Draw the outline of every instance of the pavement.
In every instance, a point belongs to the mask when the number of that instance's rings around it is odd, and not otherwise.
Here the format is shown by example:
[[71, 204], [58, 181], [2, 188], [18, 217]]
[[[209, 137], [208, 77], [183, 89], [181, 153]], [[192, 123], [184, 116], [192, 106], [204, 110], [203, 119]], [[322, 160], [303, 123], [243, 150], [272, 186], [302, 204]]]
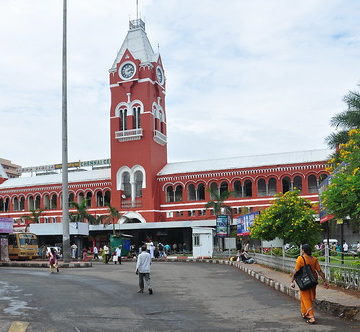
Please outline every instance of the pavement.
[[[331, 314], [340, 318], [342, 318], [360, 321], [360, 292], [356, 291], [352, 291], [351, 293], [343, 288], [332, 285], [327, 289], [320, 284], [317, 287], [317, 293], [315, 303], [317, 309]], [[290, 274], [279, 271], [257, 264], [246, 264], [242, 262], [235, 262], [226, 260], [214, 259], [198, 259], [179, 257], [168, 257], [169, 260], [180, 262], [201, 262], [217, 264], [223, 264], [232, 266], [241, 270], [265, 284], [281, 292], [299, 300], [300, 300], [300, 293], [297, 287], [294, 289], [290, 287]]]
[[[290, 287], [290, 278], [289, 274], [282, 272], [257, 264], [245, 264], [241, 262], [235, 262], [227, 260], [215, 259], [197, 259], [186, 257], [182, 257], [168, 256], [167, 260], [157, 260], [160, 262], [185, 262], [183, 263], [199, 262], [213, 264], [223, 264], [232, 266], [248, 274], [263, 283], [276, 290], [299, 300], [300, 298], [299, 290]], [[355, 291], [349, 292], [339, 287], [331, 285], [328, 290], [320, 284], [317, 288], [317, 297], [315, 301], [317, 309], [335, 316], [342, 318], [360, 321], [360, 292]], [[9, 262], [0, 262], [0, 266], [15, 267], [34, 267], [41, 268], [48, 267], [48, 261], [13, 261]], [[92, 262], [80, 262], [62, 263], [60, 260], [59, 265], [60, 268], [77, 268], [92, 267]], [[124, 261], [134, 261], [129, 259], [124, 259]]]

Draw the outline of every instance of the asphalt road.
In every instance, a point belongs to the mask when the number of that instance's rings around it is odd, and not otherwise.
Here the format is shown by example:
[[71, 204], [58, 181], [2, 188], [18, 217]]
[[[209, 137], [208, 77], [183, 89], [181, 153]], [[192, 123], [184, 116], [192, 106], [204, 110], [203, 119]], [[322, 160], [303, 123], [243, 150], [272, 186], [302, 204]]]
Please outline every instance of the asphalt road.
[[359, 324], [342, 320], [321, 313], [317, 314], [318, 324], [310, 327], [300, 318], [299, 305], [297, 301], [274, 290], [232, 267], [214, 264], [196, 263], [162, 263], [154, 262], [152, 266], [152, 281], [154, 294], [138, 294], [137, 277], [134, 272], [135, 263], [127, 263], [120, 265], [106, 265], [99, 263], [92, 268], [82, 269], [63, 269], [57, 274], [50, 274], [44, 269], [0, 268], [0, 332], [7, 331], [11, 328], [16, 332], [73, 331], [217, 331], [359, 331]]

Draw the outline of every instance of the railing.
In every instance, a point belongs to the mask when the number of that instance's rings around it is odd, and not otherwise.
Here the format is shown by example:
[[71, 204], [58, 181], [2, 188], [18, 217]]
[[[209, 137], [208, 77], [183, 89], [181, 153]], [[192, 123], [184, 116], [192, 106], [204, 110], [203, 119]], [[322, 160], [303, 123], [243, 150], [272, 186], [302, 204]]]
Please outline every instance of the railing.
[[162, 134], [160, 131], [156, 130], [154, 130], [154, 141], [155, 141], [159, 144], [163, 145], [167, 144], [167, 139], [166, 135]]
[[132, 200], [125, 200], [127, 201], [122, 201], [121, 203], [121, 207], [124, 208], [135, 208], [142, 207], [142, 201], [140, 200], [130, 201]]
[[[328, 280], [332, 283], [347, 289], [352, 288], [350, 289], [360, 290], [360, 268], [345, 264], [341, 264], [341, 260], [333, 256], [329, 256], [329, 251], [326, 249], [324, 253], [326, 255], [318, 257], [320, 265]], [[253, 252], [249, 252], [249, 255], [253, 257], [257, 263], [279, 270], [289, 273], [294, 270], [296, 258], [292, 257], [286, 257], [287, 253], [284, 249], [282, 252], [282, 256], [278, 256], [272, 255], [270, 251], [269, 254], [264, 254]], [[330, 263], [330, 259], [339, 261], [339, 263]], [[359, 262], [360, 266], [360, 261], [355, 259], [350, 262]], [[326, 261], [322, 262], [320, 257], [324, 257]]]
[[115, 132], [115, 138], [121, 142], [127, 141], [138, 140], [143, 136], [143, 129], [141, 128], [136, 129], [124, 130]]

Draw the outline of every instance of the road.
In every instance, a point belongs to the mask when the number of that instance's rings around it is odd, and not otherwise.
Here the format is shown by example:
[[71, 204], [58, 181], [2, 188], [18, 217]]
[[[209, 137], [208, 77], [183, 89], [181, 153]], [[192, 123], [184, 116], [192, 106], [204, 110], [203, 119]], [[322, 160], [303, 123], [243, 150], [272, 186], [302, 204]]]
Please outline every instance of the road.
[[0, 331], [32, 332], [107, 331], [332, 331], [359, 331], [358, 323], [344, 321], [326, 314], [318, 313], [318, 324], [310, 327], [300, 318], [298, 302], [268, 287], [233, 267], [215, 264], [195, 263], [166, 263], [154, 262], [152, 266], [152, 281], [154, 294], [138, 294], [137, 277], [134, 272], [135, 263], [127, 262], [121, 265], [105, 265], [97, 262], [93, 268], [75, 269], [63, 269], [57, 274], [49, 274], [45, 269], [23, 268], [0, 268]]

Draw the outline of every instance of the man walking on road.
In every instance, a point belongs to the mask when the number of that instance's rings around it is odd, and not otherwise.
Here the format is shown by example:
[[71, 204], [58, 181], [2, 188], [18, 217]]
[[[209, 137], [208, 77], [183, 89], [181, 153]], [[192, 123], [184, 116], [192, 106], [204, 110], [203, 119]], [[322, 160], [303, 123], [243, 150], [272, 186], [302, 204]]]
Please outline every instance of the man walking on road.
[[139, 276], [139, 285], [140, 289], [137, 293], [143, 293], [144, 291], [144, 280], [146, 285], [151, 296], [153, 293], [151, 286], [150, 275], [151, 255], [147, 252], [147, 250], [146, 246], [142, 246], [141, 250], [142, 250], [137, 259], [136, 270], [136, 274], [140, 275]]

